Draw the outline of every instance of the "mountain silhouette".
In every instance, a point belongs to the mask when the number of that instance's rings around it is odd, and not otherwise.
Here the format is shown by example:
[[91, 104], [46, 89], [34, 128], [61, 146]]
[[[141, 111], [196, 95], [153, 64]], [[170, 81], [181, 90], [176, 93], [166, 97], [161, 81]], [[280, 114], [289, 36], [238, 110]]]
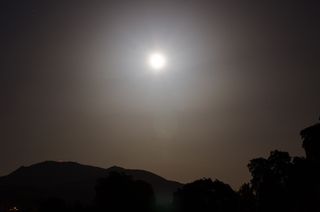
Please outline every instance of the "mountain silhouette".
[[115, 166], [106, 169], [92, 166], [84, 165], [73, 162], [63, 162], [48, 161], [25, 167], [21, 167], [10, 174], [6, 176], [0, 177], [0, 199], [11, 201], [15, 201], [16, 200], [28, 202], [38, 201], [47, 197], [58, 197], [72, 203], [80, 202], [89, 204], [94, 198], [95, 193], [94, 188], [98, 179], [101, 178], [106, 177], [109, 173], [114, 171], [124, 173], [133, 177], [133, 179], [142, 180], [150, 184], [154, 189], [156, 200], [158, 204], [167, 204], [171, 202], [173, 192], [183, 185], [182, 184], [174, 181], [167, 180], [151, 172], [140, 170], [127, 169]]

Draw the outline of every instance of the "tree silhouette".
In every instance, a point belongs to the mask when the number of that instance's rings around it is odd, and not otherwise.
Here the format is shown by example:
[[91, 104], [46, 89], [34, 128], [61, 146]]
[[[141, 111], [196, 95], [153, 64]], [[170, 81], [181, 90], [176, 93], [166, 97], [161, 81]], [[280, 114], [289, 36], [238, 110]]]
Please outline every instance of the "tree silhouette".
[[311, 161], [318, 164], [319, 166], [320, 162], [320, 123], [318, 123], [316, 124], [306, 128], [300, 132], [300, 134], [303, 140], [303, 147], [305, 150], [306, 154], [306, 158]]
[[313, 125], [302, 130], [300, 134], [303, 140], [303, 147], [305, 151], [306, 155], [306, 159], [300, 158], [295, 158], [294, 162], [295, 166], [294, 172], [293, 174], [292, 185], [295, 185], [295, 190], [298, 191], [294, 197], [295, 203], [298, 205], [295, 207], [300, 208], [300, 211], [320, 211], [320, 122]]
[[249, 183], [244, 183], [240, 188], [238, 192], [239, 196], [239, 211], [244, 212], [254, 212], [255, 210], [255, 204], [256, 200], [252, 187]]
[[295, 211], [304, 212], [308, 212], [319, 211], [320, 207], [319, 206], [319, 189], [317, 186], [319, 179], [314, 172], [314, 168], [310, 162], [304, 158], [300, 157], [295, 157], [293, 160], [293, 168], [289, 180], [289, 189], [291, 200], [290, 204], [294, 212]]
[[148, 212], [152, 211], [154, 205], [155, 199], [153, 190], [151, 186], [147, 183], [143, 181], [137, 181], [133, 180], [131, 176], [126, 175], [122, 173], [115, 172], [111, 172], [106, 178], [99, 179], [97, 184], [95, 188], [96, 192], [96, 196], [95, 200], [99, 210], [102, 211], [131, 211]]
[[271, 152], [269, 157], [266, 159], [262, 158], [252, 159], [248, 165], [249, 170], [252, 176], [251, 183], [252, 189], [256, 196], [257, 205], [258, 211], [285, 211], [289, 210], [288, 208], [289, 194], [289, 188], [288, 186], [290, 173], [293, 165], [289, 153], [275, 150]]
[[235, 211], [237, 204], [237, 194], [232, 190], [230, 186], [218, 180], [213, 181], [210, 179], [201, 179], [188, 184], [187, 184], [180, 189], [174, 193], [174, 202], [173, 202], [175, 210], [180, 212], [205, 212], [209, 211], [222, 212], [231, 212]]

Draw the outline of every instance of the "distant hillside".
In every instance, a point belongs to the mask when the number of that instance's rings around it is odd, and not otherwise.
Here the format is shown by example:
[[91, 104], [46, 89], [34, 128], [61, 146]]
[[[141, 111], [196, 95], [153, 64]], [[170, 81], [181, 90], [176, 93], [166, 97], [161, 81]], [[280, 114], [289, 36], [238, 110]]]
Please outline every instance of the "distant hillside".
[[180, 183], [167, 180], [157, 175], [147, 171], [126, 169], [114, 166], [107, 169], [79, 164], [74, 162], [61, 162], [47, 161], [41, 163], [35, 164], [28, 167], [22, 167], [8, 175], [0, 178], [0, 199], [27, 201], [38, 200], [47, 197], [60, 197], [69, 202], [77, 202], [88, 203], [92, 202], [95, 193], [94, 188], [97, 179], [103, 177], [107, 176], [110, 171], [115, 171], [122, 172], [133, 177], [134, 179], [143, 180], [151, 184], [155, 192], [158, 204], [164, 204], [169, 203], [172, 199], [172, 193], [182, 186]]

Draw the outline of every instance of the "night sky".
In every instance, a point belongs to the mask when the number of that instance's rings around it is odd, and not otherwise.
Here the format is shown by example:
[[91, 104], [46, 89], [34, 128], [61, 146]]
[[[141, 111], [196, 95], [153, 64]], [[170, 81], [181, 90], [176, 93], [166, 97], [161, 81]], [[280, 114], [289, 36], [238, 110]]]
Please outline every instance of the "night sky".
[[[292, 155], [304, 155], [299, 134], [300, 130], [316, 122], [320, 114], [320, 6], [319, 1], [212, 1], [189, 0], [153, 1], [61, 1], [10, 0], [1, 2], [0, 26], [0, 175], [4, 175], [23, 165], [28, 165], [46, 160], [73, 161], [107, 168], [113, 165], [151, 171], [169, 179], [187, 182], [203, 177], [217, 178], [236, 187], [250, 178], [246, 165], [252, 158], [268, 155], [270, 151], [276, 149], [287, 151]], [[159, 74], [152, 73], [146, 62], [147, 53], [160, 48], [168, 57], [167, 67]]]

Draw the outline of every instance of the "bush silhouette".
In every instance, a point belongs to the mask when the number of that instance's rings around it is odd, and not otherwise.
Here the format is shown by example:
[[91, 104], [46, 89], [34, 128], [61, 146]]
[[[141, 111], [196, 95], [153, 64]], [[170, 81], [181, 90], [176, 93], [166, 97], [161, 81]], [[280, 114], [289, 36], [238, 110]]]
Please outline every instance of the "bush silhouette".
[[205, 212], [209, 211], [222, 212], [231, 212], [235, 211], [237, 203], [237, 194], [232, 190], [230, 186], [218, 180], [213, 181], [210, 179], [201, 179], [194, 182], [187, 184], [180, 189], [174, 193], [174, 200], [173, 202], [175, 210], [180, 212]]
[[155, 199], [153, 190], [151, 186], [147, 183], [143, 181], [137, 181], [133, 180], [131, 176], [126, 175], [122, 173], [115, 172], [111, 172], [106, 178], [99, 179], [97, 184], [95, 188], [96, 192], [96, 196], [95, 199], [97, 206], [100, 211], [131, 211], [148, 212], [152, 211], [154, 205]]
[[39, 212], [58, 212], [56, 211], [62, 212], [66, 212], [68, 211], [66, 203], [63, 199], [54, 197], [51, 197], [46, 199], [40, 203]]

